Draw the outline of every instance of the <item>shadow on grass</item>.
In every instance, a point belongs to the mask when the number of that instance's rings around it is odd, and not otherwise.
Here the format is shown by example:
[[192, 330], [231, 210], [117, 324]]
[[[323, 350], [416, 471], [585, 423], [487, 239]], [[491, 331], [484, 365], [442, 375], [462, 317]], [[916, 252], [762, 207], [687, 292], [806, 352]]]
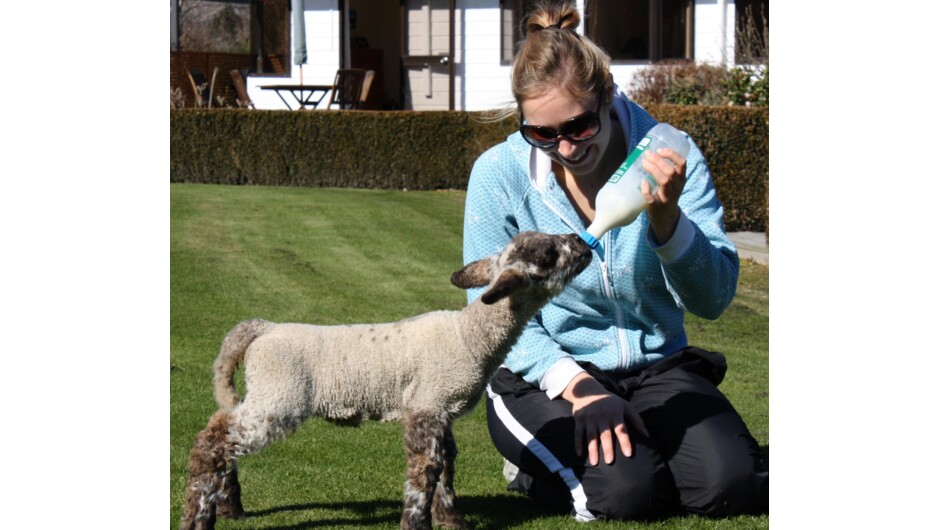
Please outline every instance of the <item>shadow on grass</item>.
[[329, 517], [291, 525], [270, 527], [275, 530], [296, 530], [326, 527], [336, 527], [347, 528], [351, 526], [367, 526], [393, 523], [400, 520], [401, 500], [374, 500], [372, 501], [323, 503], [309, 503], [280, 506], [262, 510], [246, 512], [247, 520], [283, 512], [299, 512], [312, 510], [351, 511], [361, 515], [361, 517], [352, 516], [339, 518]]
[[[394, 524], [399, 521], [402, 504], [400, 500], [374, 500], [372, 501], [325, 503], [326, 502], [297, 504], [274, 507], [262, 510], [245, 512], [247, 517], [243, 522], [247, 522], [252, 519], [287, 512], [302, 512], [310, 510], [345, 511], [354, 512], [360, 516], [332, 517], [328, 516], [290, 525], [269, 527], [275, 530], [297, 530], [317, 528], [344, 528]], [[524, 496], [507, 493], [496, 495], [457, 497], [457, 507], [467, 520], [469, 527], [479, 530], [504, 528], [521, 524], [546, 515], [545, 510]]]
[[546, 512], [545, 508], [528, 498], [518, 494], [506, 493], [493, 495], [458, 497], [456, 505], [461, 512], [470, 527], [476, 530], [492, 530], [521, 525], [529, 521], [550, 515], [558, 515], [564, 512], [550, 513]]
[[324, 502], [297, 504], [275, 507], [262, 510], [252, 511], [246, 511], [246, 517], [260, 517], [277, 513], [325, 509], [326, 510], [348, 510], [360, 513], [368, 513], [397, 507], [400, 503], [387, 500], [375, 500], [373, 501], [328, 503]]
[[[337, 528], [362, 527], [395, 524], [399, 521], [402, 505], [401, 500], [380, 500], [329, 503], [323, 502], [286, 505], [246, 513], [248, 519], [287, 512], [302, 512], [312, 510], [318, 510], [338, 512], [352, 512], [357, 515], [338, 517], [326, 516], [291, 525], [270, 527], [275, 530], [299, 530], [317, 528]], [[456, 506], [467, 522], [469, 527], [478, 530], [492, 530], [522, 525], [528, 522], [549, 516], [564, 515], [564, 511], [550, 512], [537, 503], [519, 494], [507, 493], [488, 495], [460, 496], [458, 491]], [[769, 465], [769, 444], [759, 446], [764, 465]], [[681, 519], [688, 516], [677, 514], [667, 519]]]

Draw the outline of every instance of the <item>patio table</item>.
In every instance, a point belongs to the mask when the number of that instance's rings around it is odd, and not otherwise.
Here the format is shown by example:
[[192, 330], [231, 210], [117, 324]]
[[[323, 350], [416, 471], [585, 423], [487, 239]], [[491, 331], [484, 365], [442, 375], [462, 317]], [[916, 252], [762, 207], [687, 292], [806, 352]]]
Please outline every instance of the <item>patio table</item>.
[[283, 84], [281, 85], [275, 85], [261, 86], [260, 88], [266, 90], [274, 90], [288, 108], [293, 109], [283, 94], [289, 93], [300, 106], [295, 110], [302, 110], [309, 106], [315, 109], [328, 93], [334, 89], [333, 85], [302, 85], [298, 84], [294, 85]]

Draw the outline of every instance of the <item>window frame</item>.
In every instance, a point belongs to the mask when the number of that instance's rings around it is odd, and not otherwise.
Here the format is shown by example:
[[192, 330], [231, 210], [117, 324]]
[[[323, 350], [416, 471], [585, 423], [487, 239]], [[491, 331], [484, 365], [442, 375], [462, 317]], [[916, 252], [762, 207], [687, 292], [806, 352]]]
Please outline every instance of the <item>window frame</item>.
[[[684, 46], [683, 57], [663, 57], [661, 40], [665, 31], [662, 26], [664, 19], [663, 10], [665, 3], [673, 0], [648, 0], [649, 11], [649, 19], [646, 25], [648, 42], [653, 44], [647, 52], [647, 58], [635, 59], [619, 57], [604, 45], [603, 40], [596, 37], [590, 26], [591, 10], [596, 6], [605, 6], [604, 0], [584, 0], [580, 6], [583, 18], [580, 33], [587, 36], [611, 56], [611, 64], [618, 65], [643, 64], [651, 64], [665, 59], [681, 61], [694, 61], [695, 57], [695, 0], [677, 0], [685, 3]], [[500, 16], [500, 65], [509, 65], [519, 42], [523, 37], [522, 21], [529, 7], [535, 0], [499, 0]], [[622, 6], [622, 0], [617, 0], [605, 5], [613, 7]]]
[[510, 66], [518, 45], [524, 36], [523, 20], [530, 6], [535, 4], [537, 0], [500, 0], [499, 4], [500, 16], [500, 24], [499, 28], [500, 38], [500, 66]]
[[[674, 61], [695, 61], [695, 0], [678, 0], [686, 5], [681, 7], [685, 11], [683, 52], [681, 57], [663, 57], [663, 37], [666, 31], [663, 25], [666, 18], [664, 14], [665, 3], [671, 0], [647, 0], [648, 6], [649, 19], [646, 25], [648, 32], [648, 49], [646, 58], [625, 58], [614, 53], [606, 46], [602, 38], [597, 37], [592, 30], [589, 18], [598, 14], [589, 12], [594, 5], [600, 8], [604, 6], [623, 6], [623, 0], [614, 0], [608, 3], [603, 0], [586, 0], [584, 7], [584, 19], [583, 26], [584, 34], [609, 54], [611, 58], [611, 65], [640, 65], [651, 64], [665, 60]], [[616, 18], [614, 17], [604, 17], [602, 12], [602, 18]]]

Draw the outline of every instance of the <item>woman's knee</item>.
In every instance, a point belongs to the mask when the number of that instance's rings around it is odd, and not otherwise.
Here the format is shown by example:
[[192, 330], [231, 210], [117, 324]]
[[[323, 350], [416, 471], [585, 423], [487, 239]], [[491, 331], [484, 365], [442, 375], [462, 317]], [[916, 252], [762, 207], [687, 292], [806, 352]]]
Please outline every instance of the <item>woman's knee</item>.
[[592, 492], [588, 499], [587, 508], [600, 519], [625, 520], [647, 520], [659, 518], [668, 514], [675, 501], [672, 488], [666, 482], [667, 477], [657, 480], [654, 476], [654, 480], [644, 481], [631, 481], [624, 483], [612, 484], [602, 490]]
[[755, 514], [766, 513], [769, 501], [768, 472], [756, 470], [751, 462], [745, 461], [735, 465], [726, 465], [712, 469], [699, 487], [687, 488], [680, 492], [683, 506], [688, 511], [712, 517], [722, 517], [743, 514]]
[[608, 468], [603, 463], [585, 472], [585, 491], [588, 497], [587, 507], [599, 518], [623, 520], [643, 520], [659, 518], [667, 514], [678, 505], [678, 501], [674, 482], [667, 468], [656, 453], [638, 444], [634, 457]]

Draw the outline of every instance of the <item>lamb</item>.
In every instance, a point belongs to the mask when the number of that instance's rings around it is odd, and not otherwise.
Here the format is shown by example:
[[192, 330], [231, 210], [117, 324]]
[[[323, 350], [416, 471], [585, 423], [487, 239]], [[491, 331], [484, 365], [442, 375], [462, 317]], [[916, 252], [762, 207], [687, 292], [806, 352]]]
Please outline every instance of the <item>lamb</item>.
[[[290, 434], [306, 419], [317, 416], [339, 423], [355, 424], [363, 419], [402, 420], [407, 467], [401, 529], [427, 529], [434, 525], [456, 528], [464, 527], [462, 516], [454, 507], [454, 458], [458, 452], [452, 431], [452, 420], [472, 409], [479, 402], [486, 384], [532, 317], [553, 297], [557, 295], [591, 262], [591, 249], [575, 234], [552, 235], [523, 231], [500, 252], [467, 265], [452, 275], [451, 282], [460, 288], [487, 287], [483, 294], [461, 311], [437, 311], [392, 323], [329, 326], [249, 320], [236, 325], [225, 337], [215, 364], [215, 396], [219, 409], [211, 417], [206, 428], [198, 434], [190, 456], [181, 530], [213, 529], [216, 517], [243, 518], [236, 460]], [[246, 394], [240, 403], [233, 377], [240, 361], [245, 364]]]

